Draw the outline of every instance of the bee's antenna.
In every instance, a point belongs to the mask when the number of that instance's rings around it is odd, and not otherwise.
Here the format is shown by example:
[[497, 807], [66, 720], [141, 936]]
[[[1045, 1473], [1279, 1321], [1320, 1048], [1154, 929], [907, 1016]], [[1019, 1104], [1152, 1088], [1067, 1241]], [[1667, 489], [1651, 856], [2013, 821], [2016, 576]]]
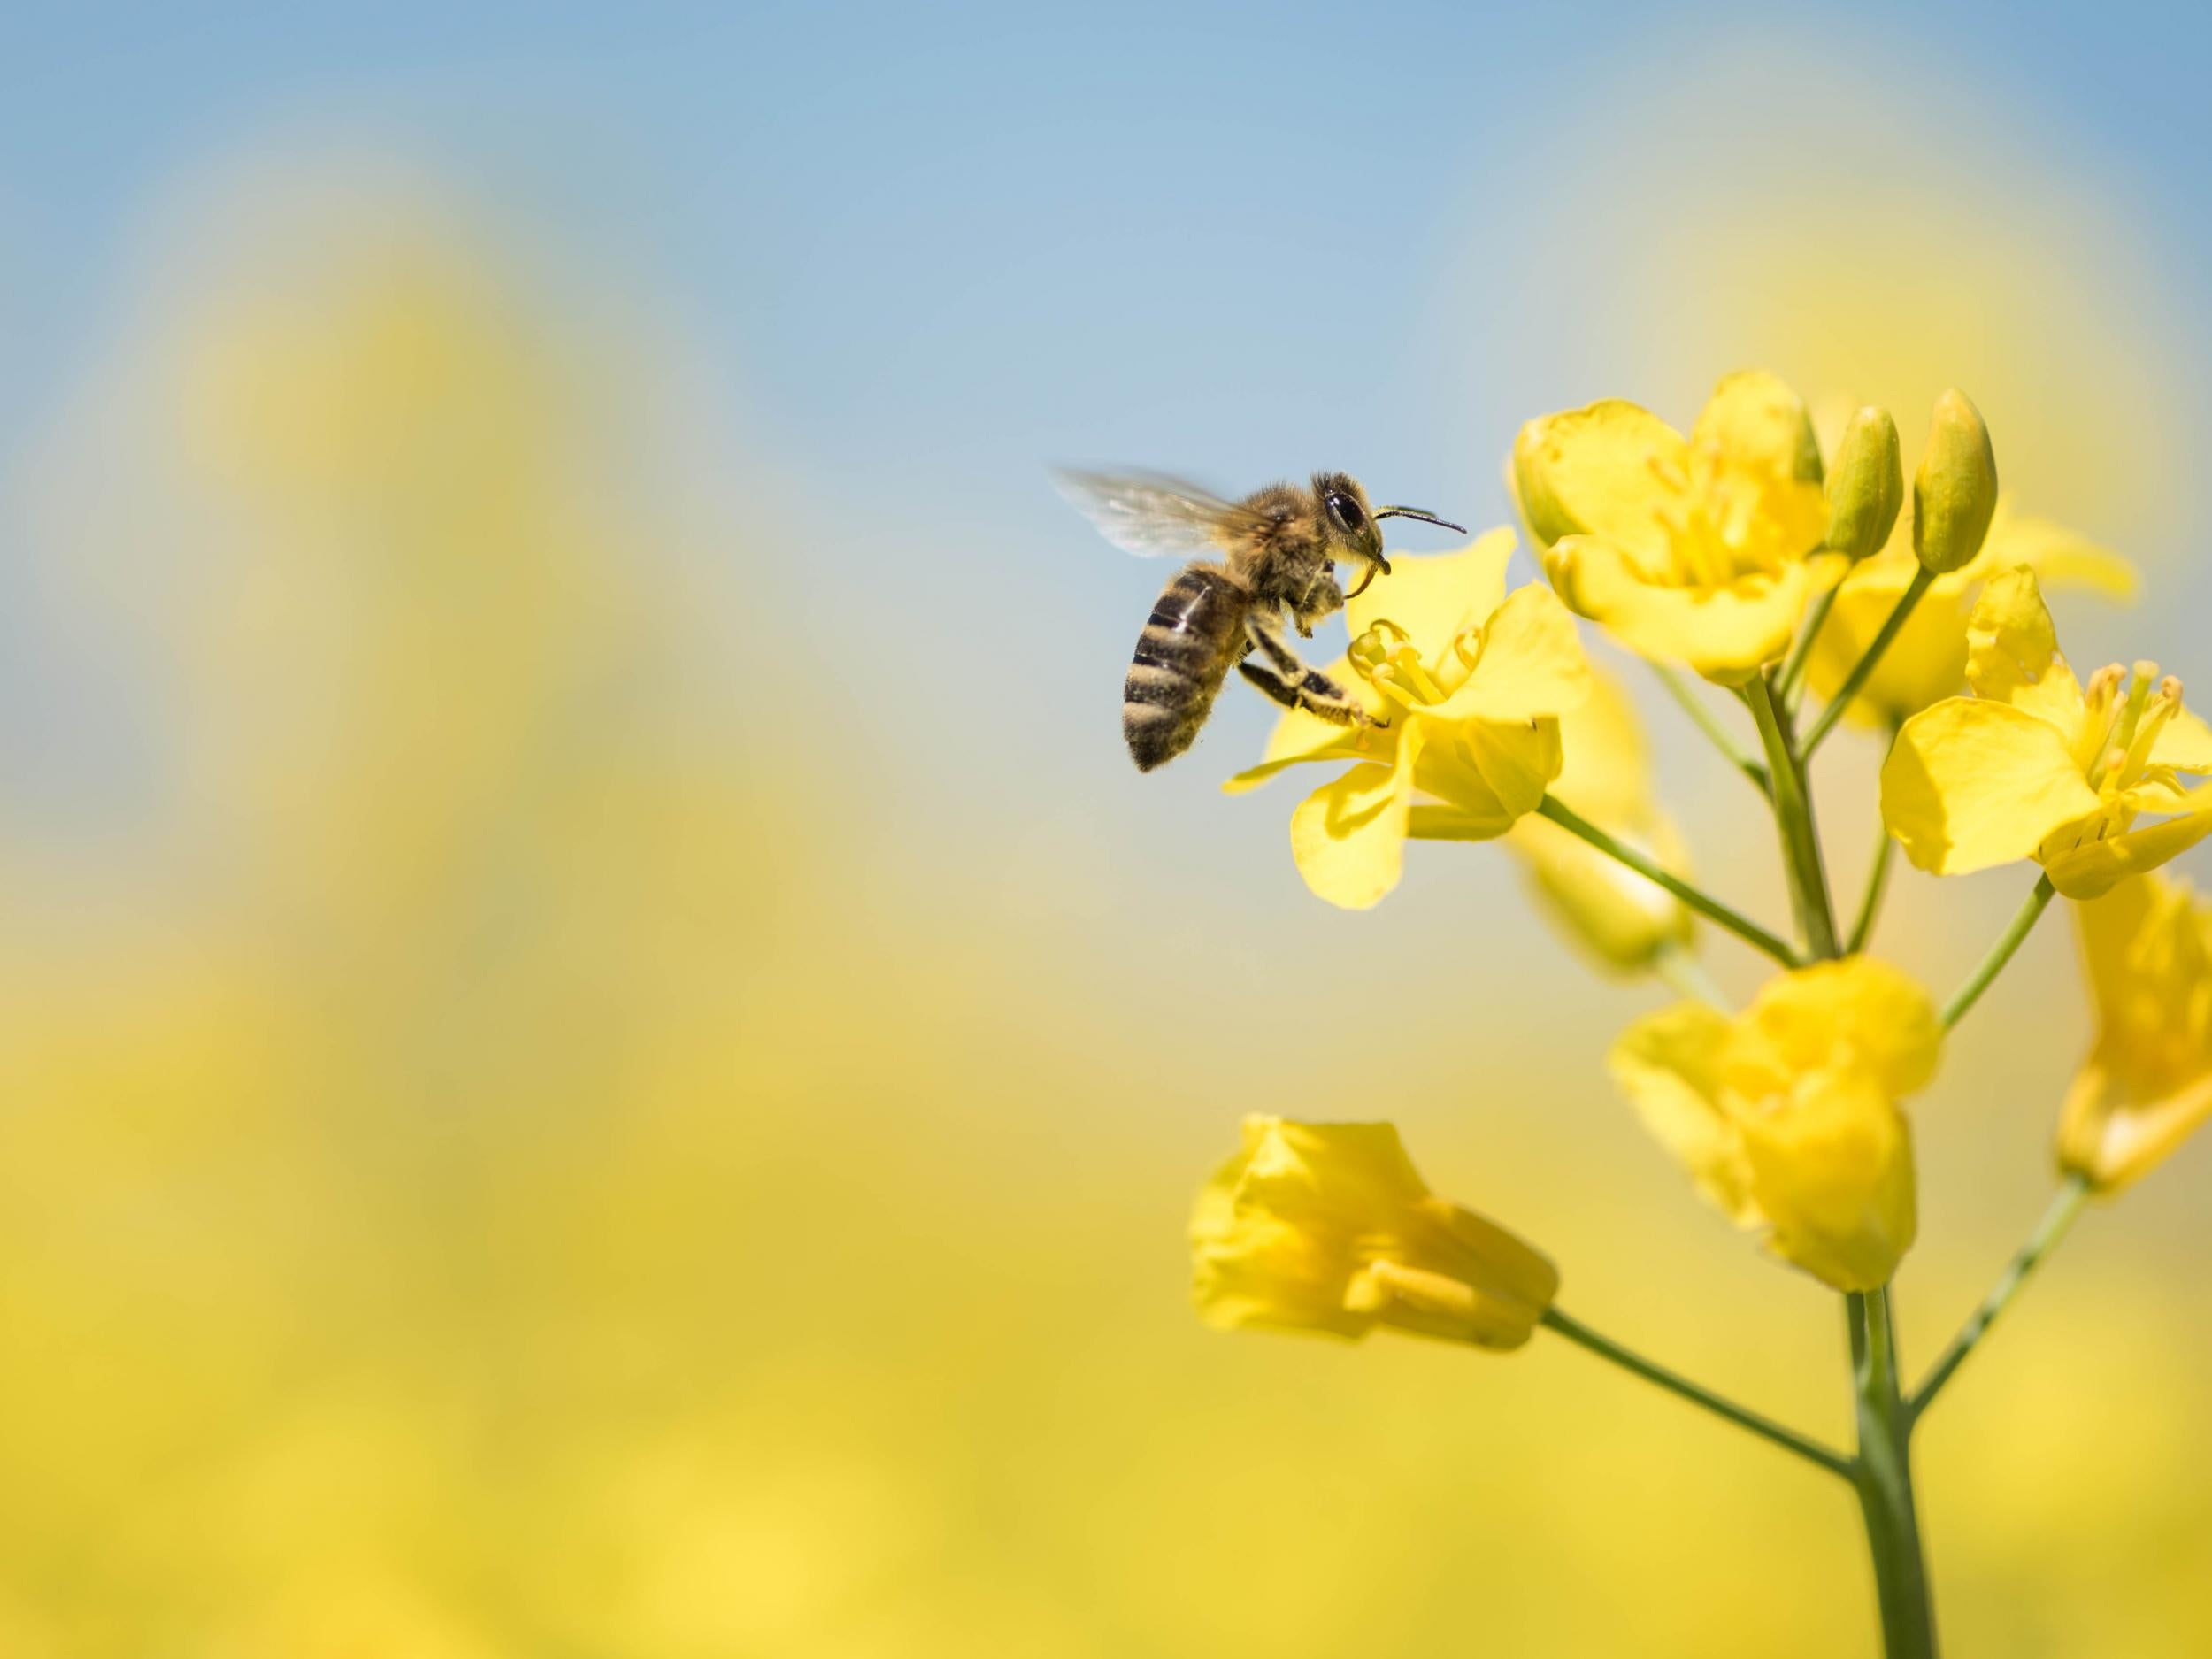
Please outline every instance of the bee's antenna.
[[1370, 517], [1377, 520], [1391, 517], [1405, 517], [1452, 530], [1463, 534], [1468, 533], [1463, 526], [1441, 518], [1425, 511], [1406, 506], [1392, 505], [1373, 509]]

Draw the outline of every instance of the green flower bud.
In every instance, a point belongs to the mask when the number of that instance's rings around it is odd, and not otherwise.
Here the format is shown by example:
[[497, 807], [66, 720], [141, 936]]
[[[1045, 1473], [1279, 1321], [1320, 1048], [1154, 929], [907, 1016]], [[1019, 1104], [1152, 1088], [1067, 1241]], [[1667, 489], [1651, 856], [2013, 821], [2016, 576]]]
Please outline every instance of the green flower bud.
[[1893, 417], [1885, 410], [1869, 406], [1855, 411], [1842, 435], [1827, 481], [1828, 527], [1824, 542], [1828, 549], [1847, 554], [1855, 562], [1872, 555], [1886, 543], [1902, 505], [1904, 486], [1899, 435]]
[[1914, 551], [1924, 568], [1937, 575], [1957, 570], [1970, 561], [1981, 549], [1994, 511], [1998, 491], [1997, 471], [1988, 431], [1978, 411], [1962, 393], [1952, 388], [1939, 396], [1933, 412], [1926, 450], [1915, 480]]

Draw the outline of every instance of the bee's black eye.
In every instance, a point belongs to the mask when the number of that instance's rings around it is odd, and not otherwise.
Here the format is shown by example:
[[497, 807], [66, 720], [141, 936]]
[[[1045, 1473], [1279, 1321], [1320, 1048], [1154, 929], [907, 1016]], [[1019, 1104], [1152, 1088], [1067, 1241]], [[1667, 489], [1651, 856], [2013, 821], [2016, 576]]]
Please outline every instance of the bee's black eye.
[[1363, 515], [1357, 503], [1348, 496], [1340, 493], [1331, 492], [1326, 498], [1326, 504], [1332, 515], [1342, 528], [1348, 532], [1357, 532], [1363, 522]]

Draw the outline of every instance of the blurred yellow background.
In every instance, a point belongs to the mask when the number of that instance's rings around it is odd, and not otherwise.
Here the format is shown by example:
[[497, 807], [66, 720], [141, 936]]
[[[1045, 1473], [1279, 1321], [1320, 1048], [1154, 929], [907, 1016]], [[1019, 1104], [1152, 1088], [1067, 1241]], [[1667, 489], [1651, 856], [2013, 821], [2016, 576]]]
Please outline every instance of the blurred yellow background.
[[[1839, 1308], [1717, 1221], [1609, 1094], [1602, 1048], [1660, 990], [1596, 979], [1534, 920], [1494, 849], [1417, 847], [1406, 887], [1371, 917], [1331, 913], [1303, 892], [1283, 845], [1289, 795], [1216, 799], [1267, 718], [1243, 699], [1170, 775], [1138, 780], [1114, 741], [1115, 685], [1160, 571], [1117, 563], [1041, 487], [1048, 461], [1148, 462], [1215, 476], [1349, 465], [1387, 496], [1502, 522], [1502, 458], [1518, 418], [1615, 392], [1686, 421], [1722, 371], [1759, 361], [1806, 390], [1893, 401], [1911, 449], [1936, 388], [1973, 390], [2019, 498], [2136, 556], [2153, 600], [2132, 616], [2077, 602], [2067, 638], [2209, 675], [2189, 458], [2208, 431], [2195, 234], [2145, 206], [2203, 183], [2117, 128], [2050, 163], [2097, 115], [2101, 58], [2009, 60], [1933, 114], [1961, 44], [1889, 29], [1852, 51], [1716, 17], [1584, 49], [1496, 36], [1487, 50], [1589, 89], [1585, 118], [1535, 142], [1507, 107], [1455, 153], [1383, 123], [1329, 166], [1421, 198], [1323, 273], [1271, 275], [1277, 214], [1338, 219], [1258, 165], [1323, 139], [1159, 96], [1164, 131], [1126, 138], [1112, 30], [975, 25], [978, 85], [1035, 79], [972, 134], [957, 115], [890, 163], [906, 74], [931, 50], [879, 17], [847, 57], [787, 16], [657, 37], [622, 57], [560, 24], [538, 58], [283, 38], [209, 76], [223, 104], [57, 165], [106, 193], [96, 234], [28, 167], [0, 196], [19, 260], [7, 285], [0, 893], [0, 1655], [340, 1656], [1866, 1653], [1875, 1641], [1863, 1543], [1847, 1494], [1542, 1335], [1517, 1356], [1218, 1336], [1188, 1317], [1182, 1233], [1190, 1194], [1251, 1110], [1395, 1119], [1431, 1183], [1530, 1236], [1563, 1266], [1563, 1304], [1605, 1332], [1837, 1441], [1849, 1421]], [[1938, 1606], [1956, 1653], [2194, 1655], [2212, 1632], [2212, 1335], [2203, 1317], [2212, 1156], [2201, 1146], [2082, 1228], [1958, 1383], [1921, 1443]], [[2046, 925], [1916, 1105], [1924, 1236], [1900, 1283], [1908, 1359], [1926, 1362], [2042, 1207], [2050, 1122], [2087, 1030], [2065, 926]], [[1670, 801], [1717, 887], [1770, 918], [1785, 913], [1755, 803], [1640, 679]], [[1942, 992], [2018, 902], [2016, 872], [1944, 886], [1903, 872], [1880, 947]], [[1056, 165], [1125, 164], [1025, 231], [1032, 177], [933, 170], [1029, 120]], [[1873, 838], [1870, 749], [1844, 737], [1820, 779], [1832, 864], [1848, 904]], [[700, 96], [698, 58], [764, 100], [727, 142], [609, 112]], [[1464, 26], [1409, 12], [1371, 47], [1398, 63]], [[617, 158], [576, 182], [575, 108], [611, 121]], [[55, 24], [44, 62], [96, 80], [85, 44]], [[2045, 140], [2030, 92], [2082, 87]], [[1709, 938], [1715, 972], [1747, 993], [1754, 964]], [[816, 104], [875, 100], [850, 140]], [[730, 247], [661, 227], [724, 217]]]

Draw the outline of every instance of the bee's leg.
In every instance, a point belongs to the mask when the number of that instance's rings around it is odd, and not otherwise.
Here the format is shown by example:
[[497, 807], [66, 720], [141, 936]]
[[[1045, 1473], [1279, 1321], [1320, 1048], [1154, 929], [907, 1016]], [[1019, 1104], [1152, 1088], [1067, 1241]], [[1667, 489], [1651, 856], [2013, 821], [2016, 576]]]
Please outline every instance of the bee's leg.
[[1330, 677], [1307, 666], [1271, 626], [1256, 617], [1248, 621], [1248, 636], [1265, 661], [1241, 660], [1237, 666], [1244, 678], [1286, 707], [1303, 710], [1332, 723], [1347, 726], [1384, 724], [1372, 720], [1363, 707]]
[[1361, 723], [1365, 718], [1363, 711], [1350, 701], [1336, 702], [1323, 701], [1302, 686], [1287, 682], [1265, 663], [1248, 660], [1238, 664], [1238, 670], [1243, 678], [1286, 708], [1303, 710], [1334, 724], [1350, 726]]
[[1301, 600], [1293, 611], [1293, 619], [1302, 637], [1311, 638], [1314, 625], [1345, 606], [1345, 595], [1333, 573], [1325, 575]]

